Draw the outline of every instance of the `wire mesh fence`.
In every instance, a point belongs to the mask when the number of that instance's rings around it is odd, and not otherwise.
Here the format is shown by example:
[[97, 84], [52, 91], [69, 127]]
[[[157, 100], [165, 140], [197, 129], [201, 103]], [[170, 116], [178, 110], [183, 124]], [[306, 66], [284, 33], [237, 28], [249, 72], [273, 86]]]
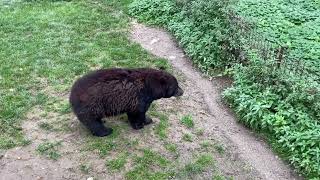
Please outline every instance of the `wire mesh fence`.
[[265, 64], [273, 65], [276, 70], [290, 71], [292, 75], [293, 74], [301, 76], [312, 77], [320, 83], [320, 73], [319, 69], [314, 62], [310, 62], [300, 59], [296, 59], [289, 56], [291, 50], [286, 44], [280, 45], [276, 45], [273, 43], [267, 41], [265, 37], [256, 30], [254, 23], [246, 20], [231, 10], [229, 10], [228, 15], [230, 24], [233, 30], [233, 34], [230, 35], [230, 41], [233, 43], [232, 48], [232, 54], [238, 62], [244, 63], [247, 59], [247, 50], [254, 50], [258, 54], [260, 58], [269, 63]]

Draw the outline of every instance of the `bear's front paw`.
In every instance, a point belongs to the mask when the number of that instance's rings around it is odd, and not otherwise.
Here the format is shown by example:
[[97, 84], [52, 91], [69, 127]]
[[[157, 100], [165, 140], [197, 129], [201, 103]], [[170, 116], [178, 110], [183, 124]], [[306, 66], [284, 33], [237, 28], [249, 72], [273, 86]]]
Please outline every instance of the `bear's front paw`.
[[138, 130], [138, 129], [142, 129], [144, 126], [144, 124], [142, 123], [132, 123], [131, 125], [133, 129]]
[[102, 137], [107, 136], [111, 134], [112, 134], [113, 130], [112, 128], [106, 128], [103, 130], [97, 131], [92, 134], [95, 136]]
[[150, 117], [146, 117], [144, 123], [144, 125], [147, 125], [152, 123], [153, 121]]

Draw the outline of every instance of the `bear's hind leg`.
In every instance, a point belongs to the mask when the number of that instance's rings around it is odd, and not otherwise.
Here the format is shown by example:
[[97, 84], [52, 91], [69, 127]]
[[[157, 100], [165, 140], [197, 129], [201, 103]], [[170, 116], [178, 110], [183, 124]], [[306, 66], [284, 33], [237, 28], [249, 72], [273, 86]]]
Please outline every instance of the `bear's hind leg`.
[[87, 125], [86, 125], [90, 131], [91, 131], [93, 135], [100, 137], [108, 136], [108, 135], [112, 134], [113, 130], [112, 128], [105, 127], [101, 120], [93, 120], [92, 122]]
[[133, 129], [137, 129], [135, 130], [142, 129], [144, 127], [144, 123], [146, 118], [145, 113], [137, 112], [133, 112], [135, 113], [127, 113], [128, 117], [128, 119]]
[[93, 116], [83, 115], [78, 116], [78, 117], [80, 121], [81, 122], [91, 131], [94, 136], [102, 137], [110, 135], [113, 131], [112, 128], [109, 128], [105, 127], [101, 119], [102, 118], [100, 118]]

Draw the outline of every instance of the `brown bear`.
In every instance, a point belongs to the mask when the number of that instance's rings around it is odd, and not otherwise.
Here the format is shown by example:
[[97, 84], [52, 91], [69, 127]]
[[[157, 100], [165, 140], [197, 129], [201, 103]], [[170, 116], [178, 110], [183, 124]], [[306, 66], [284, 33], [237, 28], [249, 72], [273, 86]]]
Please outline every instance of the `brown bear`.
[[162, 98], [167, 98], [181, 96], [183, 92], [174, 76], [162, 70], [158, 70], [149, 68], [125, 69], [121, 68], [114, 68], [112, 69], [107, 69], [97, 70], [82, 77], [75, 82], [71, 90], [70, 99], [69, 98], [73, 111], [77, 117], [95, 136], [103, 137], [112, 133], [112, 129], [105, 127], [102, 121], [103, 117], [118, 115], [123, 113], [127, 113], [128, 119], [133, 129], [140, 129], [152, 122], [151, 118], [147, 117], [146, 113], [151, 103], [155, 100]]

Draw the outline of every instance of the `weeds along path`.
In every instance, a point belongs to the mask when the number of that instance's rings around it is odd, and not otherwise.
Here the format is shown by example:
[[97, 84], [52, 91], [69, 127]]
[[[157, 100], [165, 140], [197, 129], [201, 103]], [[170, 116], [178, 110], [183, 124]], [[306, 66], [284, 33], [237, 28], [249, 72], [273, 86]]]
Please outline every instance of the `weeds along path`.
[[220, 137], [227, 146], [231, 147], [234, 154], [238, 154], [240, 159], [252, 166], [260, 175], [262, 179], [299, 179], [299, 177], [285, 164], [281, 161], [263, 141], [256, 137], [248, 130], [244, 127], [236, 122], [234, 115], [225, 107], [221, 101], [221, 91], [225, 84], [224, 80], [218, 79], [214, 79], [211, 81], [201, 76], [201, 73], [195, 70], [190, 62], [176, 43], [167, 32], [159, 29], [147, 27], [141, 24], [133, 23], [131, 34], [132, 40], [140, 44], [144, 48], [155, 55], [169, 60], [173, 67], [182, 72], [187, 79], [193, 82], [193, 86], [199, 90], [203, 97], [204, 103], [213, 117], [206, 126], [205, 130], [213, 133], [216, 137]]

